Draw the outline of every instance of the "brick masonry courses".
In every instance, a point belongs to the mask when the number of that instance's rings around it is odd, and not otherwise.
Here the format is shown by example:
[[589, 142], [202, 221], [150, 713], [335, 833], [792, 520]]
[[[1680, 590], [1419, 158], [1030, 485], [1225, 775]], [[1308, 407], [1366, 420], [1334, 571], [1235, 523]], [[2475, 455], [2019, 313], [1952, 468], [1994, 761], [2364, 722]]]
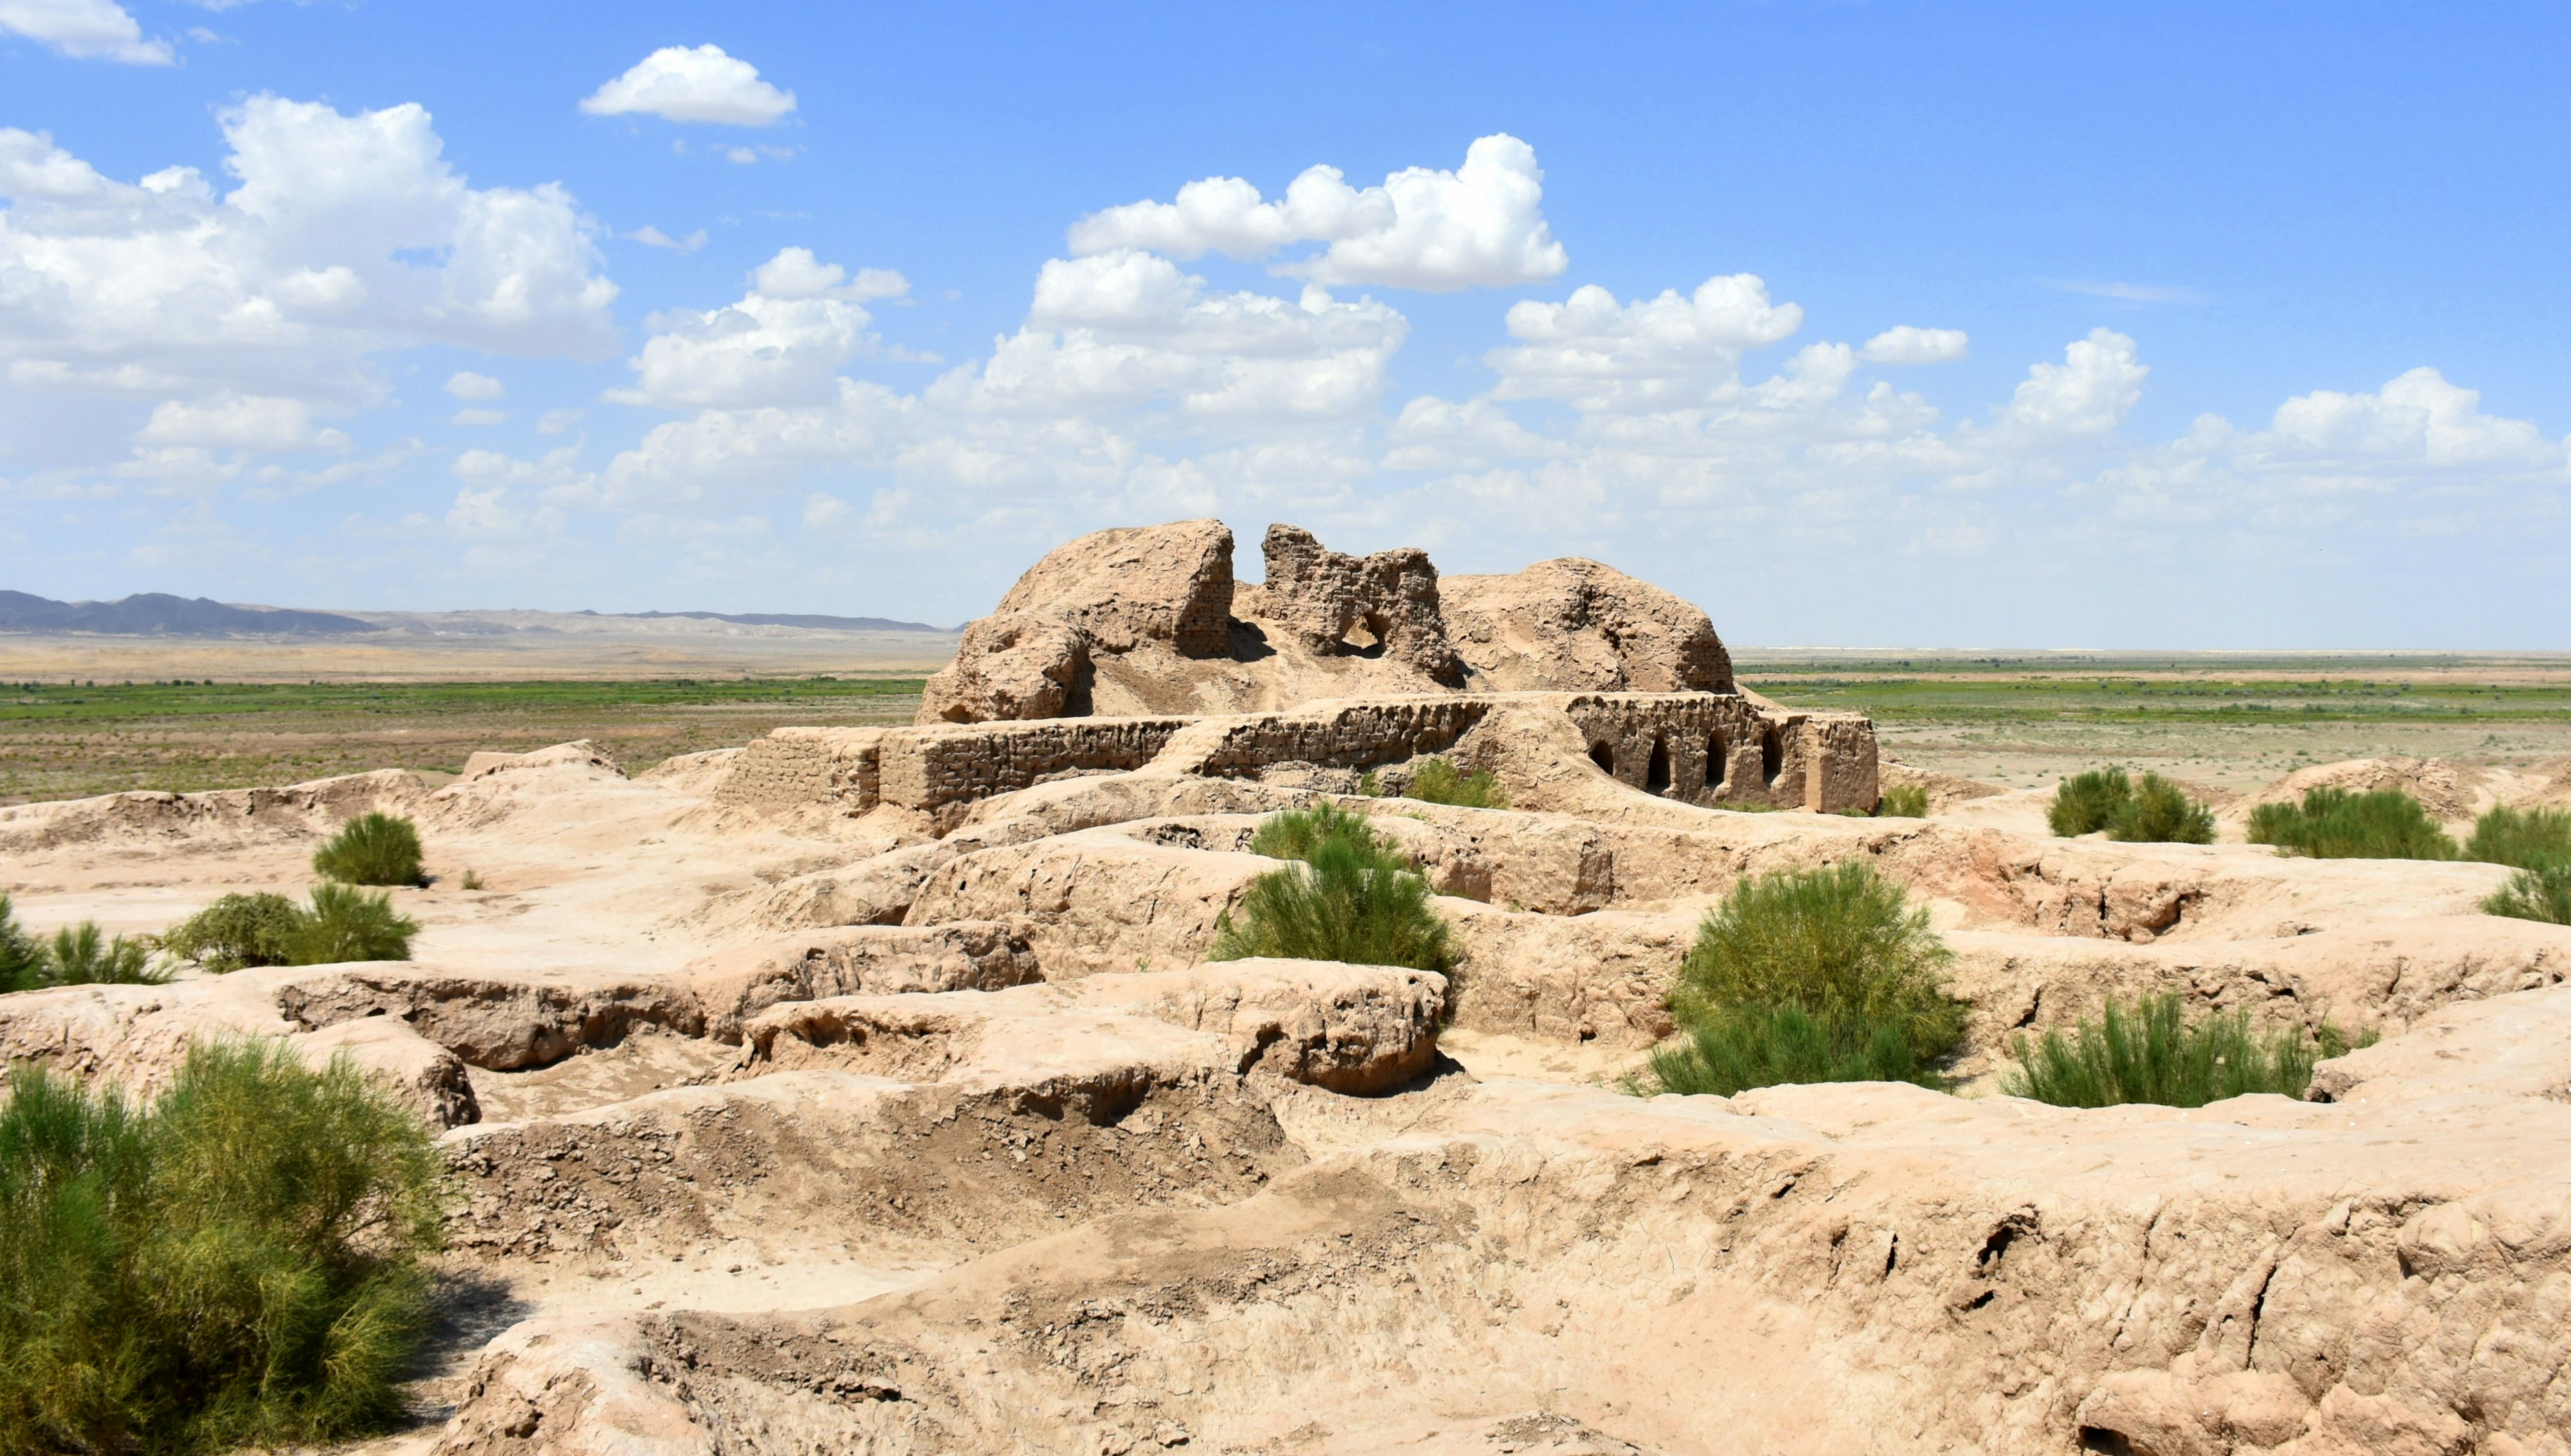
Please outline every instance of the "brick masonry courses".
[[943, 824], [977, 800], [1076, 774], [1156, 769], [1240, 779], [1286, 763], [1361, 769], [1452, 750], [1472, 758], [1470, 733], [1499, 707], [1551, 709], [1566, 716], [1599, 770], [1639, 791], [1694, 804], [1868, 811], [1878, 796], [1876, 746], [1871, 722], [1859, 716], [1778, 710], [1736, 693], [1604, 694], [1520, 693], [1426, 697], [1312, 705], [1288, 712], [1213, 717], [1051, 719], [879, 729], [781, 728], [750, 745], [714, 797], [767, 812], [827, 805], [858, 814], [883, 803], [931, 813]]

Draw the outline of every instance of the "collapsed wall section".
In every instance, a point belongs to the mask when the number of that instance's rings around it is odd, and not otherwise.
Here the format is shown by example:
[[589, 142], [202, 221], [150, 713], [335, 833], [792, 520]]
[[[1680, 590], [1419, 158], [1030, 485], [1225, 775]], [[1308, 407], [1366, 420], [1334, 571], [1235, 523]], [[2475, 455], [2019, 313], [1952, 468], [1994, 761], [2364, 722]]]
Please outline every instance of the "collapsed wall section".
[[1254, 716], [1222, 723], [1213, 742], [1178, 765], [1188, 771], [1227, 777], [1248, 776], [1280, 763], [1304, 763], [1329, 767], [1360, 768], [1446, 750], [1488, 714], [1493, 705], [1488, 699], [1441, 698], [1374, 702], [1325, 708], [1319, 711]]
[[1872, 810], [1879, 786], [1873, 726], [1860, 716], [1804, 714], [1729, 694], [1571, 694], [1529, 693], [1356, 701], [1281, 713], [1217, 717], [1054, 719], [884, 729], [782, 728], [749, 746], [714, 798], [771, 813], [826, 807], [859, 814], [882, 803], [934, 814], [1069, 774], [1129, 771], [1158, 760], [1162, 771], [1242, 779], [1285, 764], [1359, 770], [1434, 753], [1469, 752], [1468, 736], [1500, 707], [1557, 711], [1569, 721], [1598, 770], [1642, 792], [1703, 806], [1802, 807], [1824, 812]]

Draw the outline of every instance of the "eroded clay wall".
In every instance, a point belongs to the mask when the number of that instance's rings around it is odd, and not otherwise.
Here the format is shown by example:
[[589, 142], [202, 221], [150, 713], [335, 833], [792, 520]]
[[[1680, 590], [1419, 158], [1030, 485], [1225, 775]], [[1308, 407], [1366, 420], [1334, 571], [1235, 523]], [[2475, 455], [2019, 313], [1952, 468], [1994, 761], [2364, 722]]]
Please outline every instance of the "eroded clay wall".
[[933, 812], [1026, 787], [1065, 773], [1133, 770], [1163, 755], [1166, 770], [1220, 777], [1248, 777], [1281, 763], [1359, 769], [1449, 750], [1499, 706], [1549, 708], [1567, 715], [1599, 768], [1639, 790], [1702, 805], [1758, 804], [1822, 810], [1871, 810], [1878, 796], [1875, 745], [1870, 722], [1854, 715], [1813, 715], [1764, 708], [1739, 694], [1521, 694], [1371, 700], [1240, 717], [1055, 719], [881, 729], [785, 728], [752, 744], [715, 797], [772, 811], [829, 801], [856, 812], [882, 802]]
[[1742, 696], [1711, 694], [1567, 696], [1563, 708], [1584, 735], [1592, 761], [1625, 784], [1652, 793], [1706, 806], [1748, 803], [1823, 811], [1872, 810], [1878, 796], [1876, 749], [1871, 722], [1860, 716], [1765, 710]]
[[884, 802], [928, 811], [1023, 788], [1065, 772], [1135, 769], [1152, 760], [1190, 719], [1087, 719], [1023, 721], [885, 730], [880, 749], [880, 793]]
[[880, 800], [879, 753], [884, 728], [782, 728], [749, 744], [711, 795], [718, 802], [770, 812], [828, 805], [849, 813], [862, 813]]
[[1357, 704], [1319, 711], [1251, 716], [1237, 722], [1189, 767], [1193, 771], [1219, 776], [1245, 776], [1276, 764], [1294, 762], [1333, 767], [1362, 768], [1447, 749], [1492, 709], [1490, 699], [1441, 698]]

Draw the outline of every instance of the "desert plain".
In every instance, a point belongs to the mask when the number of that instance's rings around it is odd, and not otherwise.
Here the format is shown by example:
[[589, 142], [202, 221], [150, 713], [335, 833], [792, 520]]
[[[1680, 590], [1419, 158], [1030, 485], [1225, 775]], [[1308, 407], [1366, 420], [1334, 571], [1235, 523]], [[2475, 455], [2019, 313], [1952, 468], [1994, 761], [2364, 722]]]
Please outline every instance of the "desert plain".
[[[28, 761], [151, 764], [152, 743], [218, 743], [256, 722], [192, 726], [166, 695], [121, 715], [39, 717], [71, 690], [38, 686], [10, 720], [0, 881], [28, 922], [157, 931], [228, 891], [300, 889], [316, 842], [360, 811], [409, 816], [427, 841], [429, 882], [393, 894], [422, 927], [412, 957], [0, 996], [0, 1056], [152, 1091], [196, 1037], [257, 1035], [360, 1062], [439, 1129], [451, 1190], [438, 1330], [410, 1387], [415, 1421], [367, 1449], [457, 1456], [812, 1452], [1730, 1452], [2571, 1453], [2571, 928], [2484, 914], [2500, 865], [2286, 857], [2245, 837], [2249, 812], [2317, 784], [2401, 788], [2457, 829], [2490, 807], [2571, 805], [2570, 663], [2548, 659], [1730, 653], [1696, 607], [1591, 562], [1442, 580], [1419, 552], [1349, 557], [1278, 527], [1261, 584], [1234, 580], [1230, 531], [1192, 522], [1081, 538], [1050, 555], [937, 659], [863, 659], [848, 645], [692, 646], [687, 674], [769, 686], [613, 708], [403, 700], [417, 721], [352, 734], [324, 686], [471, 678], [441, 661], [402, 681], [378, 659], [201, 658], [143, 643], [75, 671], [59, 645], [11, 644], [0, 677], [301, 686], [299, 732], [344, 771], [300, 781], [64, 795]], [[1733, 1096], [1647, 1096], [1637, 1069], [1674, 1031], [1669, 996], [1699, 922], [1747, 877], [1861, 861], [1926, 905], [1970, 1014], [1950, 1093], [1896, 1082], [1765, 1087]], [[2073, 1110], [1999, 1094], [2014, 1036], [2072, 1024], [2111, 998], [2175, 991], [2194, 1009], [2370, 1032], [2373, 1044], [2320, 1063], [2307, 1096]], [[1457, 952], [1445, 970], [1208, 955], [1276, 859], [1248, 851], [1271, 815], [1325, 802], [1366, 816], [1426, 877]], [[2121, 843], [2047, 827], [2051, 782], [2112, 759], [2187, 779], [2217, 811], [2213, 844]], [[1430, 755], [1492, 775], [1506, 808], [1401, 796]], [[483, 682], [578, 682], [565, 657]], [[1919, 790], [1924, 816], [1875, 812], [1893, 787]], [[590, 682], [650, 676], [616, 656]]]

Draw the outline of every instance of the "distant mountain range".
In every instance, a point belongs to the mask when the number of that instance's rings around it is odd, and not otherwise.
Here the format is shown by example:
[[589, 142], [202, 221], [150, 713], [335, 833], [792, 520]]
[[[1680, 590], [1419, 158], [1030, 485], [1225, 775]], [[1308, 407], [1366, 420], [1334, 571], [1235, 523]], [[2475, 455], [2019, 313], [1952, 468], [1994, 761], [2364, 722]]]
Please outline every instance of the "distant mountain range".
[[482, 633], [559, 630], [546, 625], [577, 618], [600, 623], [680, 619], [741, 625], [845, 632], [892, 632], [952, 635], [953, 629], [888, 619], [797, 614], [727, 614], [708, 612], [653, 612], [632, 614], [468, 613], [438, 614], [387, 613], [371, 620], [356, 615], [233, 605], [156, 593], [139, 594], [114, 602], [61, 602], [21, 592], [0, 590], [0, 633], [77, 634], [203, 638], [259, 637], [330, 637], [354, 634], [412, 631], [427, 622], [455, 622]]
[[651, 612], [624, 614], [581, 613], [586, 616], [617, 615], [641, 619], [679, 618], [718, 621], [742, 625], [778, 626], [840, 631], [886, 631], [949, 634], [955, 630], [918, 623], [868, 617], [842, 617], [800, 614], [730, 614], [697, 611], [693, 612]]
[[66, 603], [19, 592], [0, 590], [0, 632], [199, 637], [278, 636], [329, 636], [376, 631], [374, 625], [351, 617], [319, 612], [236, 607], [206, 599], [186, 599], [162, 593], [137, 594], [115, 602]]

